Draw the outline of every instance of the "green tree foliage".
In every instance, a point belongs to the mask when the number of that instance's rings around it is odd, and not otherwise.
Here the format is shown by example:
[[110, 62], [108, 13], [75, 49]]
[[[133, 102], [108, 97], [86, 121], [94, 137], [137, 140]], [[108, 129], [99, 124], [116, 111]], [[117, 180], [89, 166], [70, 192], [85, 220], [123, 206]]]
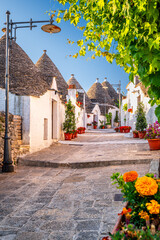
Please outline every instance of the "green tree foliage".
[[106, 113], [106, 117], [107, 123], [105, 124], [110, 125], [111, 123], [112, 117], [112, 113], [110, 111], [107, 115]]
[[146, 117], [145, 115], [144, 106], [142, 102], [141, 101], [138, 105], [136, 113], [136, 130], [139, 131], [144, 131], [146, 129], [147, 125]]
[[128, 108], [128, 104], [126, 102], [123, 106], [123, 111], [125, 111], [126, 112]]
[[[130, 73], [130, 80], [133, 81], [133, 76], [137, 74], [140, 78], [145, 87], [149, 87], [148, 93], [151, 99], [151, 105], [157, 104], [158, 106], [155, 112], [160, 122], [160, 0], [83, 0], [58, 0], [58, 2], [66, 6], [66, 10], [60, 10], [57, 15], [57, 22], [60, 22], [62, 18], [66, 21], [68, 20], [78, 28], [83, 31], [83, 39], [79, 39], [77, 43], [80, 48], [79, 53], [77, 53], [72, 57], [84, 56], [87, 50], [93, 52], [92, 58], [94, 59], [97, 56], [101, 56], [105, 57], [107, 61], [111, 63], [115, 59], [117, 64], [124, 67], [125, 72]], [[81, 25], [85, 22], [84, 26]]]
[[71, 133], [75, 130], [76, 126], [75, 119], [75, 109], [70, 100], [69, 100], [67, 104], [66, 103], [65, 118], [65, 122], [63, 124], [63, 130], [67, 133]]

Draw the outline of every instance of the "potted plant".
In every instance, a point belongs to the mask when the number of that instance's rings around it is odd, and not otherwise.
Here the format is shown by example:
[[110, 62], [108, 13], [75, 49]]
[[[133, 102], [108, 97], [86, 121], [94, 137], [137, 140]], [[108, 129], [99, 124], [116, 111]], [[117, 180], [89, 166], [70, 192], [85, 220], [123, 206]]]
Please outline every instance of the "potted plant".
[[124, 133], [129, 133], [131, 129], [131, 126], [124, 126]]
[[75, 120], [75, 109], [73, 105], [72, 106], [70, 99], [67, 104], [66, 102], [65, 118], [65, 122], [63, 124], [63, 131], [65, 131], [64, 136], [65, 134], [65, 140], [71, 140], [72, 138], [73, 130], [75, 130], [75, 125], [76, 127]]
[[116, 115], [114, 119], [114, 126], [117, 127], [119, 126], [119, 121], [118, 112], [116, 110]]
[[93, 128], [96, 129], [97, 127], [97, 121], [93, 121], [92, 124], [93, 124]]
[[118, 132], [119, 132], [119, 127], [114, 128], [115, 131]]
[[126, 203], [123, 209], [118, 215], [120, 216], [119, 220], [116, 224], [114, 230], [108, 239], [119, 240], [128, 240], [126, 239], [135, 240], [141, 240], [139, 239], [146, 240], [156, 240], [160, 239], [160, 183], [159, 185], [160, 180], [153, 173], [149, 173], [142, 177], [138, 177], [138, 173], [135, 171], [131, 171], [123, 174], [118, 173], [114, 173], [111, 177], [113, 184], [118, 184], [117, 188], [120, 189], [123, 196], [123, 199]]
[[111, 127], [112, 113], [110, 111], [107, 115], [106, 113], [106, 117], [107, 123], [106, 121], [107, 128], [111, 128]]
[[78, 134], [83, 134], [84, 132], [84, 131], [83, 127], [79, 127], [78, 129], [77, 127]]
[[145, 116], [144, 105], [141, 101], [138, 105], [136, 112], [136, 128], [138, 132], [140, 140], [141, 139], [143, 139], [145, 137], [147, 124], [146, 118]]
[[104, 121], [100, 120], [99, 119], [100, 124], [100, 128], [103, 129], [105, 128]]
[[133, 132], [133, 138], [139, 138], [138, 132], [139, 131], [135, 130]]
[[150, 150], [160, 150], [160, 125], [157, 120], [156, 122], [150, 125], [149, 126], [146, 131], [145, 139], [147, 139], [149, 144]]

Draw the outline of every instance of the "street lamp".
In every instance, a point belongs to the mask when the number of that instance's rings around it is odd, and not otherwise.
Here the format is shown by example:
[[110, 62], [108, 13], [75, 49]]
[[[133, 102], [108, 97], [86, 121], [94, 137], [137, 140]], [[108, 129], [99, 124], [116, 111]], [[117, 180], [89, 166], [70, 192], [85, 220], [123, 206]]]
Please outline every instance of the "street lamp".
[[[105, 95], [105, 117], [106, 115], [106, 93]], [[107, 86], [103, 86], [103, 90], [104, 88], [105, 90], [109, 88]], [[107, 80], [106, 76], [105, 79], [104, 77], [105, 81]]]
[[[34, 23], [50, 23], [41, 27], [42, 30], [46, 32], [52, 33], [56, 33], [61, 31], [61, 29], [53, 24], [53, 15], [51, 15], [50, 20], [46, 21], [32, 21], [32, 19], [29, 20], [31, 21], [23, 22], [14, 22], [10, 20], [9, 19], [10, 12], [8, 10], [6, 13], [6, 24], [5, 22], [6, 28], [1, 29], [3, 30], [1, 31], [6, 32], [6, 48], [5, 67], [5, 127], [4, 146], [4, 158], [2, 168], [2, 172], [12, 172], [14, 171], [14, 167], [11, 155], [11, 149], [9, 133], [8, 123], [9, 117], [9, 50], [11, 43], [12, 40], [16, 40], [16, 29], [19, 28], [30, 28], [31, 31], [33, 27], [38, 27], [35, 25], [31, 25]], [[22, 24], [30, 24], [28, 25], [20, 26], [16, 26]], [[14, 37], [12, 37], [12, 32], [14, 28]]]

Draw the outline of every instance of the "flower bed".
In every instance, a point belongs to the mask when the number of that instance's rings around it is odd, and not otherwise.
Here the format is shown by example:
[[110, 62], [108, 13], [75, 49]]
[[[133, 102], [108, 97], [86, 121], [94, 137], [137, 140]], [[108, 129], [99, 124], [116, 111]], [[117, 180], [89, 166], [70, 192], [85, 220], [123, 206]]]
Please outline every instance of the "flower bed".
[[128, 203], [119, 214], [121, 217], [118, 222], [114, 229], [116, 231], [110, 234], [110, 238], [106, 236], [106, 239], [120, 240], [124, 240], [128, 239], [133, 240], [156, 240], [160, 239], [160, 179], [156, 178], [155, 174], [147, 174], [142, 177], [138, 177], [138, 173], [135, 171], [126, 172], [123, 176], [119, 173], [114, 173], [111, 178], [114, 184], [118, 184], [117, 188], [121, 189], [123, 196], [124, 201]]

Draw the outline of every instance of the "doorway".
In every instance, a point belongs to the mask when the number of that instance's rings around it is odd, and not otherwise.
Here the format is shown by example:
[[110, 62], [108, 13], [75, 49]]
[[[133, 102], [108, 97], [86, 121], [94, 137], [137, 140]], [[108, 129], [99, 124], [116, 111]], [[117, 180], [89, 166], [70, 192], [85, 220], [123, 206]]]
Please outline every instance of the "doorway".
[[57, 115], [57, 103], [56, 101], [52, 99], [51, 110], [51, 138], [53, 139], [57, 139], [57, 131], [58, 133], [57, 128], [57, 120], [58, 122]]

